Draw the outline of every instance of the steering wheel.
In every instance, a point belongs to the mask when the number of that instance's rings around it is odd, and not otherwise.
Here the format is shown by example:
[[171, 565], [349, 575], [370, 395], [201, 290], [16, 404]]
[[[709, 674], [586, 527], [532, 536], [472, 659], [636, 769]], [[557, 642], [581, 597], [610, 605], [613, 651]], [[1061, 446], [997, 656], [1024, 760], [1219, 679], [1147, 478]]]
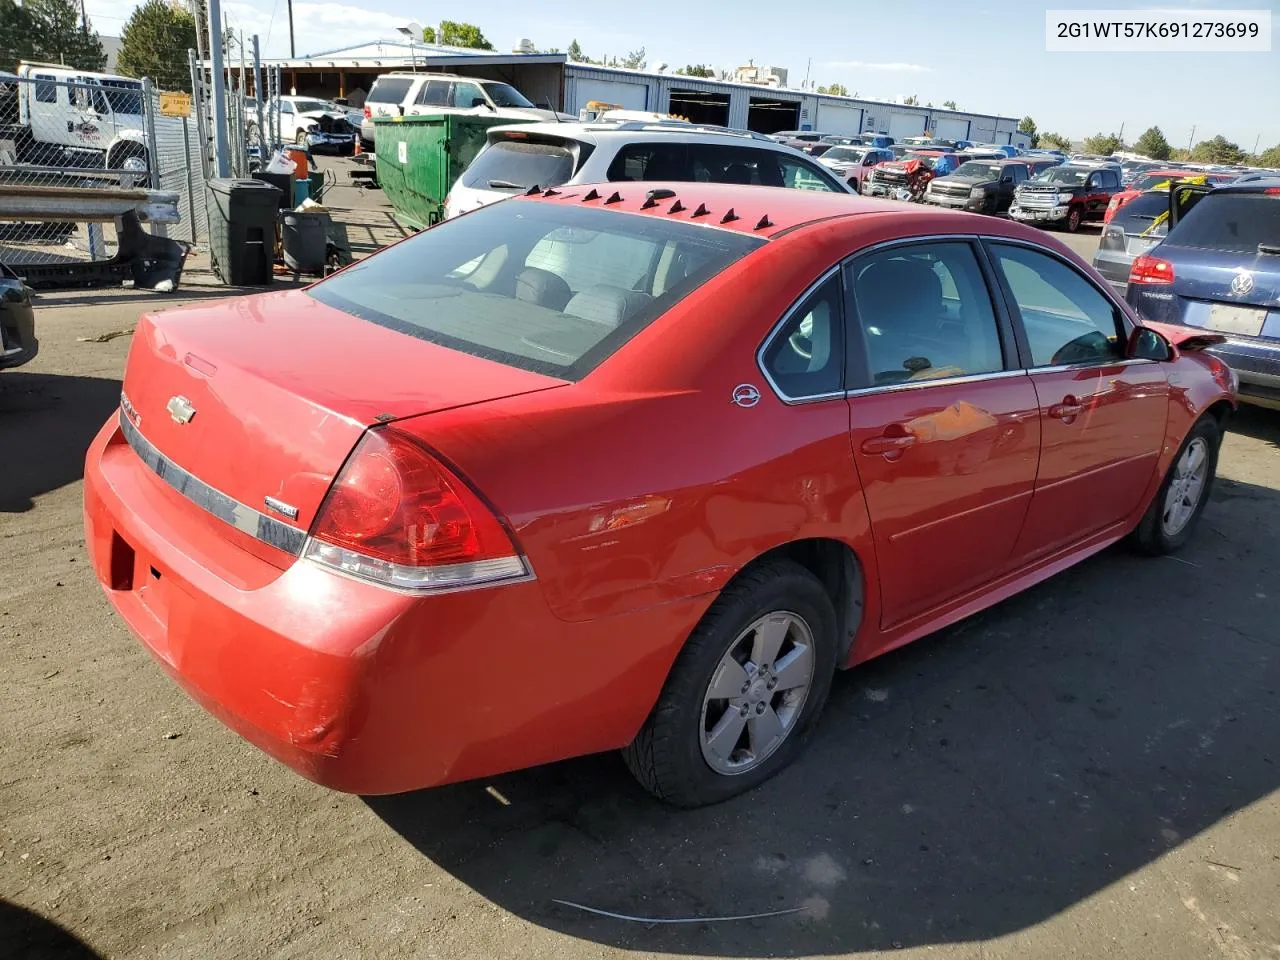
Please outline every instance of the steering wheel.
[[813, 317], [810, 315], [805, 317], [797, 327], [789, 336], [788, 341], [791, 348], [797, 355], [806, 361], [811, 361], [813, 352]]

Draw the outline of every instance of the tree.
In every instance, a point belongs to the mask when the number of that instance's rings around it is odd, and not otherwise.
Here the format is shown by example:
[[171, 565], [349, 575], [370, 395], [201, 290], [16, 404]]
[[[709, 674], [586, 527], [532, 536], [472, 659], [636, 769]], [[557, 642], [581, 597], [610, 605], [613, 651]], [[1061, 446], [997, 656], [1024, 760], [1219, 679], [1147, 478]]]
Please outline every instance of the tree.
[[905, 105], [918, 105], [918, 95], [913, 94], [903, 98], [902, 103]]
[[1166, 160], [1170, 159], [1172, 148], [1158, 126], [1152, 126], [1145, 131], [1134, 144], [1134, 151], [1155, 160]]
[[641, 70], [646, 66], [645, 55], [645, 49], [643, 46], [637, 50], [629, 52], [622, 62], [623, 66], [629, 69]]
[[1069, 139], [1059, 134], [1050, 132], [1039, 135], [1039, 145], [1062, 151], [1067, 151], [1071, 149], [1071, 143]]
[[1240, 163], [1244, 158], [1245, 154], [1236, 143], [1227, 140], [1221, 135], [1217, 135], [1213, 139], [1200, 142], [1191, 150], [1191, 159], [1196, 162], [1222, 164], [1233, 164]]
[[1038, 147], [1040, 140], [1037, 125], [1032, 117], [1028, 116], [1023, 117], [1017, 127], [1017, 131], [1028, 135], [1032, 147]]
[[1083, 149], [1086, 154], [1108, 156], [1118, 150], [1122, 145], [1120, 138], [1113, 134], [1106, 134], [1098, 133], [1085, 139], [1083, 143]]
[[187, 50], [196, 46], [196, 23], [187, 8], [174, 6], [164, 0], [147, 0], [143, 5], [136, 7], [122, 31], [118, 63], [121, 72], [136, 77], [150, 77], [163, 88], [191, 91], [190, 73], [187, 67]]
[[693, 77], [708, 78], [715, 79], [715, 71], [703, 63], [696, 65], [687, 65], [676, 70], [677, 74]]
[[1256, 164], [1265, 168], [1280, 168], [1280, 145], [1276, 145], [1264, 151], [1256, 157]]
[[942, 103], [943, 108], [955, 111], [958, 109], [955, 100], [947, 100]]
[[107, 58], [97, 33], [81, 24], [80, 7], [72, 0], [25, 0], [24, 7], [32, 25], [32, 43], [34, 58], [89, 71], [101, 71], [105, 66]]
[[35, 54], [33, 43], [34, 28], [28, 11], [13, 0], [0, 0], [0, 70], [13, 71], [20, 60], [33, 59]]
[[571, 42], [568, 48], [567, 53], [568, 61], [573, 62], [586, 63], [591, 62], [575, 38]]
[[468, 23], [445, 20], [439, 24], [439, 31], [429, 26], [423, 29], [423, 38], [425, 43], [437, 43], [448, 46], [490, 50], [494, 49], [493, 45], [485, 38], [479, 27]]
[[849, 96], [848, 88], [841, 84], [836, 82], [831, 84], [817, 87], [817, 92], [819, 93], [845, 97]]

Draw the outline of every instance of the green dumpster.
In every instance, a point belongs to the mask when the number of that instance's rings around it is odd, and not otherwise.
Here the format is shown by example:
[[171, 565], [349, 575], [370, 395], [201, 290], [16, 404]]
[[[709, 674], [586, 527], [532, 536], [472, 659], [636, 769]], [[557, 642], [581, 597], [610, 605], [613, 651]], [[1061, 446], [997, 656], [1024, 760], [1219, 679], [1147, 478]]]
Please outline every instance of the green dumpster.
[[375, 118], [376, 172], [378, 183], [401, 221], [416, 229], [423, 229], [439, 221], [443, 215], [443, 201], [453, 184], [485, 144], [488, 128], [522, 121], [474, 114], [425, 114]]

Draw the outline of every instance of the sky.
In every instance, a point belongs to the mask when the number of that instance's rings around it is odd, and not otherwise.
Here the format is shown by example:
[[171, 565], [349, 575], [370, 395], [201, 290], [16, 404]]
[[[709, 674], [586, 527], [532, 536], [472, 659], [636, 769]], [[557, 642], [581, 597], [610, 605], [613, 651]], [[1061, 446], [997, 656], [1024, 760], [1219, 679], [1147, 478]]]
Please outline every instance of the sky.
[[[1079, 139], [1096, 132], [1121, 133], [1129, 143], [1154, 123], [1175, 147], [1219, 133], [1248, 151], [1280, 144], [1280, 0], [1131, 0], [1114, 6], [1138, 9], [1269, 9], [1272, 13], [1272, 51], [1263, 53], [1046, 53], [1044, 10], [1103, 8], [1106, 0], [1054, 0], [1038, 5], [1019, 0], [879, 2], [789, 7], [772, 0], [725, 0], [699, 5], [683, 0], [650, 0], [627, 16], [605, 14], [619, 8], [599, 2], [500, 0], [437, 7], [412, 0], [364, 0], [360, 3], [294, 1], [295, 46], [300, 56], [378, 39], [395, 39], [397, 26], [448, 19], [475, 22], [498, 50], [509, 50], [526, 37], [540, 49], [566, 49], [575, 38], [589, 57], [622, 56], [643, 46], [650, 67], [664, 60], [671, 68], [700, 63], [727, 70], [749, 62], [787, 68], [791, 85], [799, 85], [806, 75], [821, 84], [838, 82], [862, 96], [889, 99], [915, 94], [921, 103], [954, 100], [960, 109], [1017, 117], [1031, 115], [1040, 129]], [[223, 0], [232, 28], [259, 33], [265, 57], [289, 54], [286, 0]], [[84, 0], [91, 20], [99, 34], [119, 36], [136, 0]]]

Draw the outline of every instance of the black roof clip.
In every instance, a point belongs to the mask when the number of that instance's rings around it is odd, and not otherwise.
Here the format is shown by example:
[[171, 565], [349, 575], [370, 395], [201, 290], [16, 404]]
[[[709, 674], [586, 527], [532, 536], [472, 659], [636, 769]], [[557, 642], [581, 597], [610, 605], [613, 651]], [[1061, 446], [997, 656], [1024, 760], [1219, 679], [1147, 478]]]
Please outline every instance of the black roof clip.
[[757, 230], [764, 229], [775, 225], [768, 219], [767, 214], [762, 216], [753, 229]]
[[681, 212], [686, 209], [677, 198], [668, 211], [668, 213], [676, 213]]
[[536, 184], [527, 189], [525, 195], [531, 197], [539, 194], [543, 191], [540, 186]]
[[596, 189], [592, 188], [583, 198], [583, 202], [586, 202], [599, 199], [601, 195], [599, 193]]
[[605, 205], [621, 202], [623, 198], [619, 192], [615, 191], [604, 202]]
[[672, 198], [676, 196], [676, 191], [668, 188], [655, 188], [647, 191], [647, 198], [653, 200], [662, 200]]
[[559, 191], [553, 188], [549, 188], [541, 194], [545, 197], [551, 197], [560, 195], [562, 191]]
[[707, 215], [711, 212], [709, 210], [704, 203], [700, 203], [696, 210], [691, 216], [691, 218], [695, 218]]
[[719, 223], [726, 224], [741, 219], [731, 207], [721, 219]]

